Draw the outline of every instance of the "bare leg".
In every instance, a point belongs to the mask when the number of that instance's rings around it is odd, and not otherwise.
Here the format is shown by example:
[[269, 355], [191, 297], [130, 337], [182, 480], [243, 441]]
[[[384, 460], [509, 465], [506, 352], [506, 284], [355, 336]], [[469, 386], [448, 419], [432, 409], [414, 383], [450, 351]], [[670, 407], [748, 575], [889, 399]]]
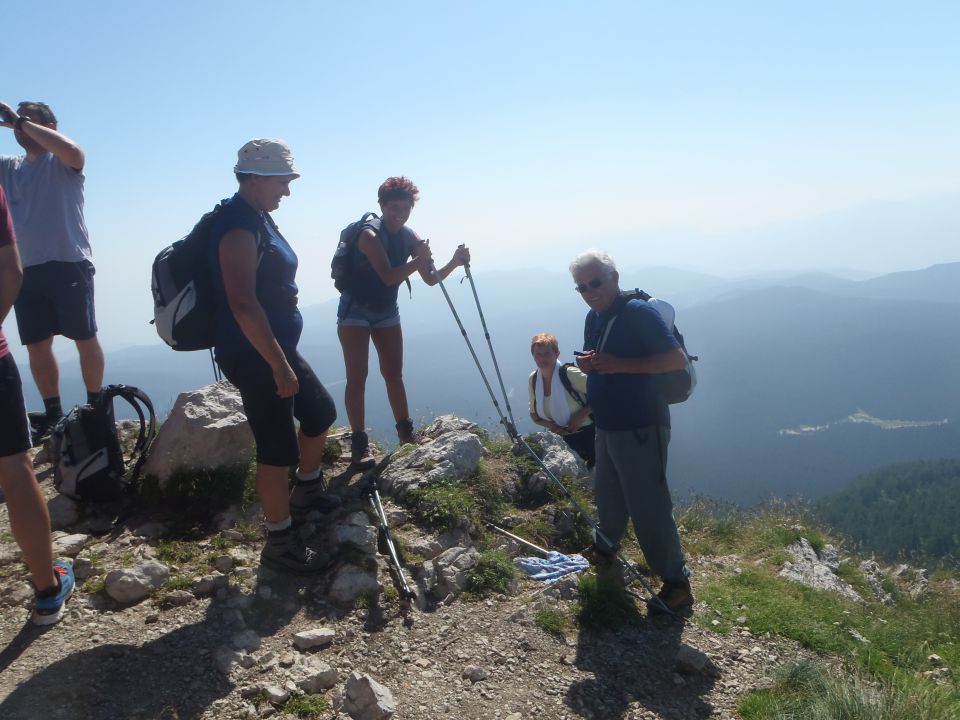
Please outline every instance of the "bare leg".
[[298, 435], [300, 451], [300, 456], [299, 471], [305, 475], [314, 471], [320, 467], [326, 441], [327, 431], [318, 436], [313, 437], [305, 436], [301, 430]]
[[79, 356], [81, 371], [84, 383], [88, 392], [96, 392], [102, 389], [105, 363], [103, 351], [96, 336], [89, 339], [75, 341]]
[[0, 484], [6, 497], [12, 532], [22, 552], [23, 559], [31, 574], [33, 583], [37, 591], [44, 591], [58, 584], [52, 568], [52, 551], [49, 512], [34, 475], [30, 459], [25, 452], [0, 458]]
[[363, 432], [365, 428], [365, 408], [364, 404], [365, 386], [368, 370], [368, 356], [371, 331], [366, 327], [340, 325], [338, 329], [338, 335], [343, 351], [346, 375], [345, 404], [348, 420], [354, 432]]
[[288, 467], [267, 465], [258, 463], [256, 471], [256, 489], [266, 521], [274, 523], [284, 520], [290, 516], [288, 482]]
[[43, 399], [53, 398], [59, 396], [59, 369], [52, 349], [53, 343], [53, 335], [44, 340], [26, 345], [32, 374], [37, 387]]
[[401, 325], [391, 327], [375, 329], [370, 332], [379, 357], [380, 371], [385, 382], [389, 401], [395, 420], [399, 422], [408, 419], [409, 415], [408, 404], [402, 375], [403, 361], [403, 343]]

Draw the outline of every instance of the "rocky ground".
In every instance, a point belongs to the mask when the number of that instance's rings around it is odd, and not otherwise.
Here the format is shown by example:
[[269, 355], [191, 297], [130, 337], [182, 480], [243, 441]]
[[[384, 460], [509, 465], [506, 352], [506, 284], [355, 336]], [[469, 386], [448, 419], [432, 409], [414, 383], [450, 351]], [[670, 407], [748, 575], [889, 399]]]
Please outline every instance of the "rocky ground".
[[[5, 505], [0, 510], [0, 712], [0, 718], [138, 719], [231, 718], [478, 718], [508, 720], [527, 718], [735, 718], [739, 696], [764, 684], [772, 669], [804, 652], [783, 639], [753, 636], [745, 627], [723, 636], [709, 630], [714, 610], [699, 603], [695, 611], [700, 621], [651, 617], [640, 604], [638, 622], [610, 630], [594, 630], [571, 623], [551, 633], [538, 618], [544, 611], [568, 618], [576, 613], [577, 585], [575, 575], [550, 586], [526, 579], [515, 582], [510, 592], [479, 599], [462, 594], [470, 564], [476, 560], [469, 529], [435, 536], [411, 522], [406, 509], [387, 501], [388, 515], [408, 555], [407, 573], [418, 588], [419, 601], [410, 608], [400, 603], [386, 557], [377, 552], [377, 532], [360, 491], [364, 480], [336, 462], [327, 469], [331, 488], [345, 499], [341, 511], [309, 520], [302, 532], [313, 546], [337, 550], [328, 574], [301, 581], [259, 567], [261, 540], [256, 506], [221, 513], [202, 534], [171, 535], [178, 522], [167, 513], [142, 511], [111, 528], [111, 519], [56, 495], [48, 476], [42, 483], [53, 512], [57, 554], [73, 558], [79, 584], [61, 624], [43, 630], [27, 624], [31, 593], [10, 532]], [[451, 437], [439, 456], [426, 451], [441, 442], [444, 428], [435, 429], [420, 447], [389, 465], [382, 481], [399, 498], [434, 471], [457, 475], [475, 452], [468, 436]], [[737, 558], [690, 558], [696, 578], [737, 571]]]

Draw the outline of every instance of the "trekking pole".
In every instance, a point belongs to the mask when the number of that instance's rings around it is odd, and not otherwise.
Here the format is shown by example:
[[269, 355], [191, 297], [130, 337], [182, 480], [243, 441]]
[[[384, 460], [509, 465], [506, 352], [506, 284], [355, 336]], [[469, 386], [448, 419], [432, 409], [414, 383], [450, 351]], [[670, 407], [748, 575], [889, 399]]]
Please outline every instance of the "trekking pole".
[[469, 281], [483, 330], [489, 349], [494, 368], [498, 379], [507, 412], [507, 415], [513, 424], [514, 418], [495, 353], [482, 309], [469, 263], [464, 265], [465, 275]]
[[443, 281], [435, 266], [431, 262], [431, 272], [436, 278], [456, 322], [465, 341], [493, 403], [507, 432], [510, 437], [514, 437], [518, 434], [512, 416], [508, 419], [501, 409], [499, 403], [479, 360], [465, 328], [454, 306]]
[[367, 488], [364, 491], [377, 518], [378, 528], [381, 537], [386, 545], [401, 588], [401, 596], [403, 600], [415, 601], [417, 596], [407, 583], [389, 528], [375, 479], [371, 474]]
[[549, 555], [550, 551], [545, 549], [530, 542], [492, 523], [487, 523], [487, 527], [513, 540], [518, 543], [544, 555]]

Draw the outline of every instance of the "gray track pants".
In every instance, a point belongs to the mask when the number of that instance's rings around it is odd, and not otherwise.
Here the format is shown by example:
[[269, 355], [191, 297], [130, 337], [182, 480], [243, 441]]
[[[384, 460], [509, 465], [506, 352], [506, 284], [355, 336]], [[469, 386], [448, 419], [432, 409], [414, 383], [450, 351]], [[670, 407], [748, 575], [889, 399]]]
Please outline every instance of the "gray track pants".
[[666, 581], [681, 581], [689, 575], [672, 510], [672, 501], [666, 481], [667, 446], [670, 438], [670, 428], [651, 426], [627, 431], [596, 431], [596, 464], [594, 473], [595, 495], [598, 511], [600, 528], [610, 541], [618, 544], [625, 534], [628, 518], [632, 520], [640, 546], [651, 569]]

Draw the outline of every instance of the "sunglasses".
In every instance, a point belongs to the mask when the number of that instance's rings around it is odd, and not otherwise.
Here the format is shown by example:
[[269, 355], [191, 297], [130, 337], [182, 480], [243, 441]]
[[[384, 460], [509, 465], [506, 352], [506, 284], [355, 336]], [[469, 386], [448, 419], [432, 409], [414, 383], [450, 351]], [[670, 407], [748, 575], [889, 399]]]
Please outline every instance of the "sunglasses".
[[588, 283], [576, 285], [574, 289], [581, 294], [585, 293], [588, 289], [595, 290], [602, 286], [607, 281], [608, 277], [598, 277], [588, 282]]

